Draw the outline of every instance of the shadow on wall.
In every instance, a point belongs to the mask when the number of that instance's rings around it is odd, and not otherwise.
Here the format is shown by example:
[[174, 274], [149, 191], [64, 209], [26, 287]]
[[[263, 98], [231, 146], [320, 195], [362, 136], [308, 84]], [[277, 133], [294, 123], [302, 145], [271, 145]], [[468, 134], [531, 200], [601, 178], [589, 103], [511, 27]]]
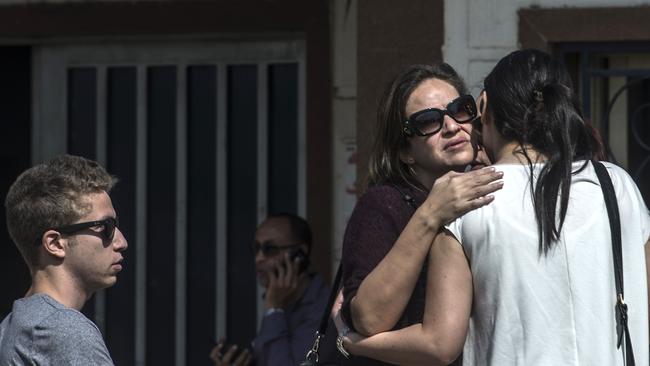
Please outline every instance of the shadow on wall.
[[19, 174], [30, 166], [30, 119], [30, 80], [31, 48], [12, 45], [11, 47], [0, 47], [0, 104], [0, 162], [0, 198], [2, 202], [2, 210], [0, 210], [0, 275], [2, 282], [0, 293], [0, 317], [2, 318], [10, 312], [14, 300], [24, 295], [31, 283], [28, 269], [14, 244], [10, 238], [7, 229], [4, 202], [8, 189]]

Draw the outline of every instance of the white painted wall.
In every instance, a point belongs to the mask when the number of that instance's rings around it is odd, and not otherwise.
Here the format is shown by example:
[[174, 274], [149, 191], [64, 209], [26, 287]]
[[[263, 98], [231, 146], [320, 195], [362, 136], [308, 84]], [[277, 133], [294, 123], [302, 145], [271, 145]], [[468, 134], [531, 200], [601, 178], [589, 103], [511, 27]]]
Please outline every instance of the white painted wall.
[[621, 7], [645, 5], [650, 5], [650, 0], [496, 0], [444, 0], [444, 28], [445, 38], [443, 48], [443, 57], [444, 61], [454, 66], [459, 73], [465, 77], [467, 83], [475, 95], [480, 91], [479, 84], [499, 59], [517, 48], [518, 26], [518, 20], [517, 11], [521, 8], [528, 8], [534, 6], [545, 8], [572, 7]]
[[333, 166], [332, 193], [333, 200], [332, 207], [333, 222], [332, 245], [332, 277], [338, 266], [345, 227], [356, 202], [355, 182], [356, 178], [356, 155], [357, 151], [356, 136], [356, 107], [357, 73], [357, 0], [331, 0], [332, 48], [333, 65], [332, 136], [332, 162]]

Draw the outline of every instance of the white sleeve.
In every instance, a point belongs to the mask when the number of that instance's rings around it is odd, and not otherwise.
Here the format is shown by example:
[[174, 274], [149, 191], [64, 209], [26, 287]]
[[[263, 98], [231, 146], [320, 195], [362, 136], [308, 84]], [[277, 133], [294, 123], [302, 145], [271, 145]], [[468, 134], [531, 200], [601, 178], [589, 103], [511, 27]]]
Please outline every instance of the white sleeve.
[[462, 239], [461, 235], [462, 229], [462, 217], [458, 218], [447, 225], [445, 227], [456, 239], [462, 246]]

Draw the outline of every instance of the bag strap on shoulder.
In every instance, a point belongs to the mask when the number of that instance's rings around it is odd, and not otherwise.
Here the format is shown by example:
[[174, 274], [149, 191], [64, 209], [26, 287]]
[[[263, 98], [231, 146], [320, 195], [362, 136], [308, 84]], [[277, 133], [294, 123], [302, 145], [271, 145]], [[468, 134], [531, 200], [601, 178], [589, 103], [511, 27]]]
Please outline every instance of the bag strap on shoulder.
[[627, 305], [624, 300], [624, 288], [623, 269], [622, 246], [620, 218], [617, 201], [612, 181], [605, 166], [601, 163], [596, 161], [592, 161], [598, 179], [601, 186], [608, 215], [610, 226], [614, 267], [616, 294], [617, 347], [620, 348], [625, 336], [625, 358], [627, 366], [635, 366], [635, 362], [628, 325]]
[[418, 207], [413, 196], [410, 195], [404, 192], [398, 185], [393, 183], [392, 186], [399, 192], [403, 199], [413, 210], [417, 210]]

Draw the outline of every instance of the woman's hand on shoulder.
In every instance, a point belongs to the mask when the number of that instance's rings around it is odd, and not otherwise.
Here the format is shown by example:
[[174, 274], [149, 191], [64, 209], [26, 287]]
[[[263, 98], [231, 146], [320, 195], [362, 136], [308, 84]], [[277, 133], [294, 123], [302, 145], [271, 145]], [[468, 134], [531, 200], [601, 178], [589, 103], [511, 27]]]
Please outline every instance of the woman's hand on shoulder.
[[451, 171], [436, 180], [427, 198], [421, 207], [425, 218], [432, 226], [440, 227], [452, 221], [470, 211], [488, 204], [493, 201], [494, 197], [491, 193], [503, 188], [503, 172], [497, 171], [492, 167], [488, 167], [464, 173]]

